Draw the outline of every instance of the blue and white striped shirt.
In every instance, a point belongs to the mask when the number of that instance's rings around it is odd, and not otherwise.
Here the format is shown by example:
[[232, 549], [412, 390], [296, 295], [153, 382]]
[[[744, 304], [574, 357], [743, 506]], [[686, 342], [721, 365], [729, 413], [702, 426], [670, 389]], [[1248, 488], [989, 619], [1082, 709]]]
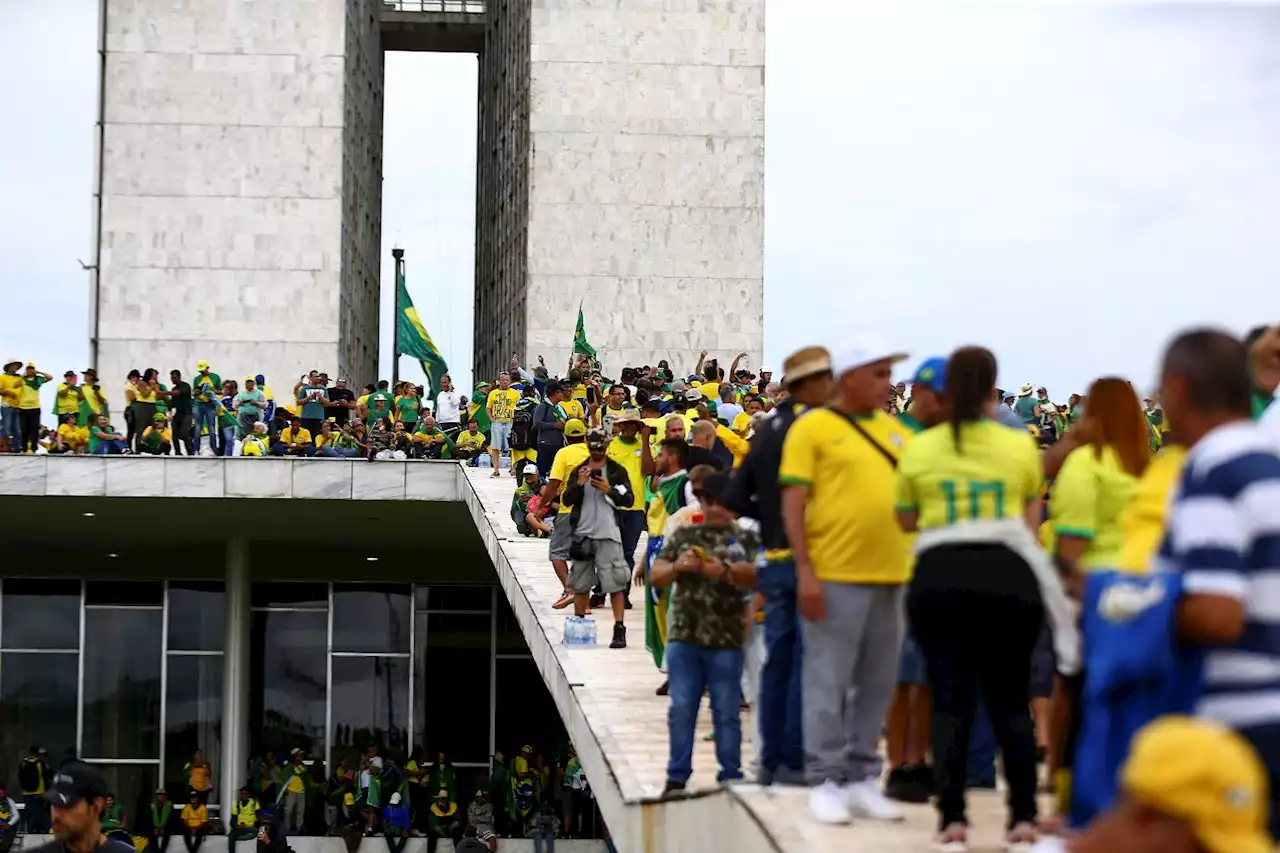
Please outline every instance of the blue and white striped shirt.
[[1280, 459], [1264, 434], [1252, 422], [1240, 421], [1215, 428], [1190, 450], [1169, 514], [1165, 537], [1157, 557], [1157, 567], [1182, 572], [1185, 592], [1230, 597], [1244, 602], [1246, 625], [1243, 635], [1231, 645], [1210, 649], [1205, 662], [1205, 688], [1196, 712], [1240, 730], [1280, 724]]

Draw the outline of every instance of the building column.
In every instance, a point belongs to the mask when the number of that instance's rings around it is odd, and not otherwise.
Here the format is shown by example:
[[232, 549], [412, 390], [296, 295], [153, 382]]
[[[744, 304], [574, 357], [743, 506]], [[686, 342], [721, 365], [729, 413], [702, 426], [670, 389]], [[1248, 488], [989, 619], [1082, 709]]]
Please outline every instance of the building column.
[[249, 741], [248, 734], [250, 667], [251, 583], [249, 545], [245, 537], [235, 536], [228, 540], [226, 554], [222, 746], [219, 774], [223, 824], [230, 827], [230, 807], [237, 799], [239, 785], [247, 776]]

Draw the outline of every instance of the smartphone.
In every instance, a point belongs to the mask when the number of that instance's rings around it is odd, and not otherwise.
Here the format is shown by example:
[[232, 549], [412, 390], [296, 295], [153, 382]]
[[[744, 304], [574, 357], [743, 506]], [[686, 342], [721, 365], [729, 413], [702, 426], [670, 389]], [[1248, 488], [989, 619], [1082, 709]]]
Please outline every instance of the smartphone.
[[590, 473], [590, 477], [593, 479], [600, 479], [602, 476], [602, 472], [599, 470], [592, 470]]

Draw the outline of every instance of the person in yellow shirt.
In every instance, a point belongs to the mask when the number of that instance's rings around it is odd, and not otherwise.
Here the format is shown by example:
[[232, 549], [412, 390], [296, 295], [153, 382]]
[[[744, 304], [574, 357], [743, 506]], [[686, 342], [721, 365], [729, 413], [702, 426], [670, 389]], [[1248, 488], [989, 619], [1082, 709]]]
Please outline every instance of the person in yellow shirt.
[[0, 439], [8, 443], [9, 453], [20, 453], [20, 403], [23, 381], [19, 373], [22, 363], [19, 359], [8, 359], [3, 366], [3, 372], [0, 376]]
[[311, 433], [301, 426], [301, 418], [297, 415], [291, 415], [289, 419], [290, 426], [281, 431], [276, 440], [271, 446], [271, 453], [275, 456], [313, 456], [316, 450]]
[[652, 471], [653, 461], [650, 443], [647, 435], [642, 436], [641, 431], [644, 425], [636, 409], [626, 407], [613, 419], [619, 434], [608, 444], [607, 457], [627, 469], [632, 493], [638, 497], [632, 505], [623, 509], [619, 514], [623, 550], [630, 571], [635, 572], [635, 552], [641, 533], [645, 531], [646, 506], [643, 499], [645, 492], [645, 471]]
[[[794, 555], [798, 605], [804, 638], [802, 677], [803, 736], [812, 816], [822, 823], [848, 823], [852, 812], [885, 820], [901, 819], [901, 811], [879, 791], [880, 760], [875, 747], [896, 685], [898, 662], [904, 632], [903, 599], [908, 567], [905, 533], [894, 523], [894, 469], [910, 430], [879, 410], [895, 364], [907, 356], [869, 340], [844, 349], [831, 361], [837, 389], [831, 406], [807, 411], [787, 430], [779, 473], [784, 527]], [[845, 708], [847, 695], [855, 696], [852, 707]]]
[[80, 429], [76, 424], [78, 414], [73, 412], [62, 416], [62, 421], [54, 432], [50, 434], [45, 444], [46, 449], [51, 455], [68, 454], [80, 454], [87, 451], [88, 431]]
[[35, 364], [30, 362], [26, 364], [19, 392], [19, 413], [22, 450], [30, 455], [35, 453], [39, 443], [40, 421], [40, 389], [44, 383], [53, 380], [52, 375], [37, 370]]
[[484, 450], [486, 443], [486, 437], [479, 429], [478, 421], [474, 418], [470, 418], [467, 423], [467, 428], [458, 434], [455, 444], [455, 457], [461, 460], [469, 460], [470, 467], [475, 467], [475, 460]]
[[490, 420], [490, 454], [492, 461], [492, 477], [500, 477], [500, 458], [502, 454], [509, 451], [510, 435], [516, 408], [522, 393], [510, 387], [511, 379], [509, 373], [503, 372], [498, 377], [499, 387], [490, 391], [486, 400], [486, 411]]
[[[586, 427], [581, 420], [571, 419], [565, 422], [564, 434], [566, 445], [558, 450], [553, 460], [550, 474], [541, 494], [541, 506], [548, 507], [561, 498], [572, 475], [588, 458], [589, 452], [585, 443]], [[563, 587], [562, 595], [552, 606], [556, 609], [562, 609], [572, 603], [574, 598], [573, 590], [568, 586], [568, 563], [571, 558], [572, 532], [570, 517], [572, 507], [559, 503], [560, 509], [556, 515], [549, 546], [549, 556], [554, 570]]]
[[81, 401], [81, 392], [76, 380], [76, 371], [66, 371], [64, 375], [64, 382], [58, 385], [55, 396], [55, 400], [52, 413], [56, 415], [59, 422], [63, 421], [65, 414], [78, 414]]
[[306, 785], [308, 774], [304, 750], [295, 747], [290, 754], [291, 761], [286, 782], [280, 789], [278, 807], [283, 804], [282, 814], [284, 830], [298, 832], [302, 831], [306, 804]]
[[202, 802], [200, 793], [192, 790], [188, 803], [183, 808], [180, 815], [184, 840], [189, 853], [196, 853], [202, 844], [209, 831], [209, 824], [208, 809]]
[[1040, 584], [1024, 548], [1036, 549], [1033, 534], [1040, 522], [1044, 481], [1036, 442], [1024, 432], [1000, 424], [990, 417], [997, 370], [995, 355], [984, 349], [966, 346], [948, 358], [945, 391], [950, 408], [948, 421], [914, 436], [902, 454], [896, 478], [897, 517], [904, 532], [920, 531], [907, 605], [911, 630], [924, 656], [934, 699], [933, 750], [938, 766], [939, 846], [961, 847], [967, 843], [965, 800], [967, 752], [960, 744], [968, 743], [979, 691], [1002, 749], [1009, 796], [1008, 845], [1022, 845], [1036, 842], [1036, 740], [1028, 707], [1032, 655], [1046, 618]]

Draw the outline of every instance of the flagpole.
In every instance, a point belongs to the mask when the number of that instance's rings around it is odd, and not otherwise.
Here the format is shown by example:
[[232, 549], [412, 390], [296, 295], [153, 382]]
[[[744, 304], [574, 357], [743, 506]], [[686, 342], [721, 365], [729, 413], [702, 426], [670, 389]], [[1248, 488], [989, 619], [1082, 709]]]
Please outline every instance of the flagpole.
[[391, 331], [393, 339], [392, 390], [398, 383], [400, 353], [398, 344], [399, 336], [400, 313], [402, 308], [399, 304], [399, 284], [405, 274], [404, 249], [396, 247], [392, 249], [392, 255], [394, 260], [396, 285], [395, 290], [395, 308]]

